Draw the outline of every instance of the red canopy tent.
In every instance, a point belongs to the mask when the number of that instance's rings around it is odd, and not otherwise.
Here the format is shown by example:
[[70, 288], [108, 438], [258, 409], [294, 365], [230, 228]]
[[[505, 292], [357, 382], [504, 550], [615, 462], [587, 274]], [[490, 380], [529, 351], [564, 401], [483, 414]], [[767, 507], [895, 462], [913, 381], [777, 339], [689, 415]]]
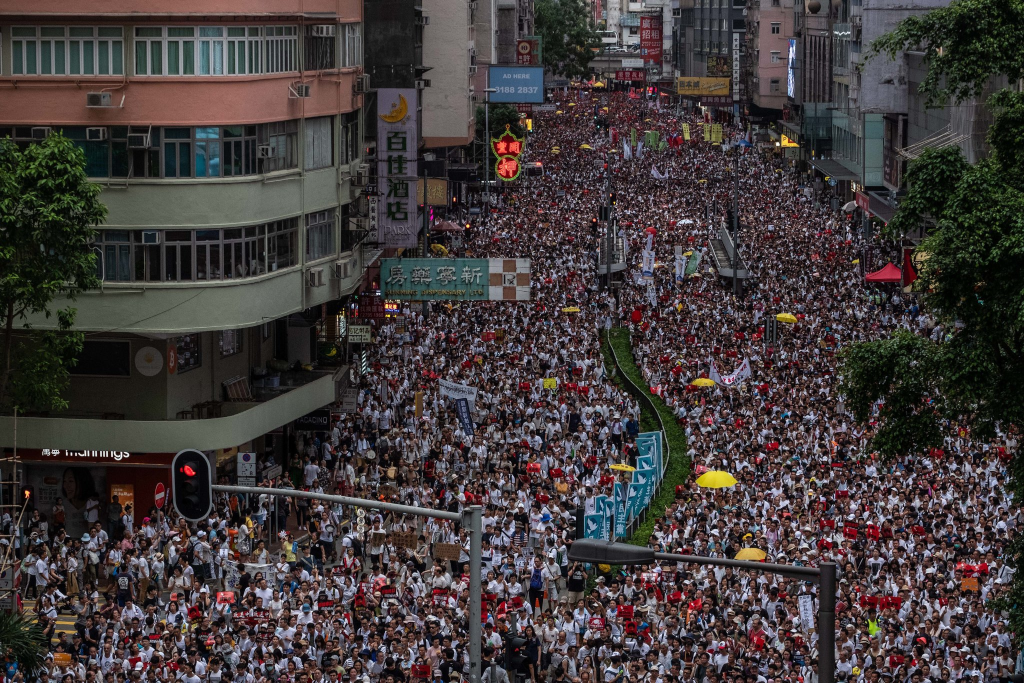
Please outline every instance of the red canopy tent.
[[890, 262], [880, 270], [867, 274], [865, 278], [867, 282], [882, 283], [898, 283], [902, 281], [902, 273], [899, 267]]

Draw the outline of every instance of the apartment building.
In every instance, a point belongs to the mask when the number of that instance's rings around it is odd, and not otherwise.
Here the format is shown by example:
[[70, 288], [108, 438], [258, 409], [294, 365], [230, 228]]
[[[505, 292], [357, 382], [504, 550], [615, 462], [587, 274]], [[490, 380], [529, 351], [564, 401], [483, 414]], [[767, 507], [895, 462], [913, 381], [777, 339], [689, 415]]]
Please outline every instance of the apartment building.
[[[139, 482], [137, 509], [152, 504], [153, 486], [176, 451], [190, 446], [230, 461], [235, 450], [280, 456], [295, 422], [337, 400], [342, 374], [334, 341], [352, 313], [366, 267], [376, 254], [364, 246], [368, 225], [359, 190], [364, 181], [362, 122], [362, 0], [266, 0], [257, 6], [238, 0], [152, 0], [146, 3], [83, 0], [72, 5], [54, 0], [7, 0], [0, 9], [0, 135], [26, 145], [58, 130], [85, 150], [88, 175], [100, 186], [109, 214], [94, 243], [101, 286], [78, 297], [76, 326], [86, 333], [85, 349], [72, 376], [66, 415], [23, 415], [16, 420], [18, 454], [31, 468], [57, 468], [67, 462], [98, 468], [117, 461], [109, 476]], [[14, 417], [0, 417], [0, 446], [14, 446]], [[33, 321], [42, 329], [53, 321]]]

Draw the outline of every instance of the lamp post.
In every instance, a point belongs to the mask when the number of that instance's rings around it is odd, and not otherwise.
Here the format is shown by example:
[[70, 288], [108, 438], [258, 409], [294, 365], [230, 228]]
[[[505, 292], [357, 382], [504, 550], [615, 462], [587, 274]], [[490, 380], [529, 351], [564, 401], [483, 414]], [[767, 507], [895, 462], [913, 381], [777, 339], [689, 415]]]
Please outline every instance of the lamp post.
[[485, 189], [484, 198], [485, 202], [483, 218], [483, 226], [488, 227], [490, 208], [490, 182], [489, 178], [490, 158], [490, 140], [489, 117], [489, 98], [491, 93], [497, 92], [497, 89], [488, 87], [484, 89], [485, 99], [484, 98], [485, 114], [485, 136], [483, 141], [485, 145]]
[[739, 145], [723, 142], [722, 147], [723, 153], [728, 154], [732, 148], [733, 164], [733, 215], [732, 236], [733, 246], [731, 262], [732, 268], [732, 276], [733, 294], [738, 297], [742, 294], [740, 281], [738, 277], [738, 270], [740, 262], [738, 250], [740, 238], [738, 211], [739, 185], [739, 174], [738, 161]]
[[727, 567], [772, 574], [809, 581], [819, 585], [817, 621], [816, 626], [819, 637], [819, 683], [835, 683], [835, 642], [836, 564], [831, 562], [822, 563], [819, 567], [808, 567], [657, 552], [650, 548], [621, 543], [591, 539], [580, 539], [573, 542], [568, 551], [569, 561], [597, 564], [622, 565], [649, 565], [658, 560], [673, 562]]

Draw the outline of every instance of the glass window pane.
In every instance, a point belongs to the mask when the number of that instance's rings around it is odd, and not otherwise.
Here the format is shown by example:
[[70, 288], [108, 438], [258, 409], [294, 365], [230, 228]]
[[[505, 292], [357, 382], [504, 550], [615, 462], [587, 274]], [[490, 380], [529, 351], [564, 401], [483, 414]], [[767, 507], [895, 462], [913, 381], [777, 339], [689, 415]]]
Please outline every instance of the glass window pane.
[[224, 75], [224, 70], [223, 56], [224, 48], [224, 41], [213, 41], [212, 46], [212, 73], [215, 75]]
[[145, 247], [146, 261], [146, 281], [161, 281], [161, 271], [160, 267], [161, 253], [160, 245], [148, 245]]
[[123, 37], [123, 31], [121, 27], [98, 27], [98, 35], [108, 37]]
[[176, 143], [165, 143], [164, 148], [164, 177], [177, 177], [177, 166]]
[[179, 177], [192, 177], [191, 166], [191, 143], [179, 143]]
[[199, 52], [200, 61], [199, 72], [200, 75], [210, 75], [210, 41], [200, 41]]
[[[66, 72], [66, 44], [62, 41], [55, 41], [54, 46], [54, 73], [58, 75], [64, 75]], [[88, 45], [91, 45], [91, 41], [88, 41]], [[86, 73], [92, 73], [91, 71]]]
[[[98, 50], [98, 68], [97, 73], [101, 75], [106, 75], [110, 74], [110, 41], [102, 40], [97, 42]], [[72, 50], [72, 55], [75, 53]]]
[[117, 245], [106, 245], [104, 249], [104, 260], [107, 265], [107, 271], [106, 280], [111, 281], [117, 279], [117, 272], [116, 268], [117, 260]]
[[180, 75], [180, 54], [179, 56], [180, 45], [178, 41], [170, 41], [167, 45], [167, 75]]
[[207, 262], [208, 250], [208, 245], [197, 245], [196, 250], [196, 280], [204, 280], [208, 279], [208, 266]]
[[70, 48], [69, 52], [70, 58], [70, 63], [69, 74], [73, 75], [77, 75], [81, 74], [81, 57], [80, 53], [81, 47], [80, 41], [72, 40], [70, 43]]
[[94, 41], [89, 40], [82, 42], [83, 54], [83, 73], [91, 75], [96, 73], [94, 59], [95, 61], [94, 45]]
[[47, 40], [40, 41], [40, 74], [47, 75], [52, 74], [52, 66], [51, 41]]
[[134, 34], [138, 37], [161, 37], [162, 33], [162, 29], [158, 27], [137, 27]]
[[183, 245], [179, 247], [179, 257], [180, 280], [192, 280], [192, 258], [191, 260], [192, 248], [190, 245]]
[[183, 75], [195, 75], [195, 45], [194, 41], [189, 40], [187, 41], [183, 41], [183, 56], [182, 60], [183, 64]]
[[40, 35], [48, 37], [60, 37], [62, 38], [66, 35], [64, 27], [40, 27]]
[[229, 246], [233, 252], [233, 262], [235, 270], [234, 277], [245, 277], [246, 274], [245, 269], [245, 263], [242, 256], [243, 246], [240, 242]]
[[233, 75], [237, 73], [237, 68], [235, 56], [235, 44], [233, 43], [229, 43], [228, 56], [228, 73]]
[[207, 173], [207, 142], [203, 141], [197, 141], [195, 147], [195, 161], [196, 177], [206, 177]]
[[131, 281], [131, 276], [130, 257], [131, 249], [131, 245], [119, 245], [118, 250], [118, 276], [121, 281]]
[[196, 233], [196, 240], [201, 242], [206, 241], [220, 241], [220, 230], [198, 230]]
[[165, 245], [164, 264], [165, 280], [170, 281], [176, 281], [178, 278], [177, 274], [178, 248], [176, 245]]
[[194, 37], [195, 33], [194, 27], [169, 27], [166, 34], [170, 37]]
[[209, 254], [210, 279], [220, 279], [222, 276], [220, 254], [221, 248], [220, 244], [209, 244]]
[[151, 75], [163, 75], [162, 56], [162, 43], [158, 41], [154, 41], [150, 44], [151, 50], [150, 71]]
[[12, 49], [13, 55], [12, 72], [16, 75], [24, 74], [24, 68], [25, 68], [23, 56], [23, 41], [12, 41]]
[[113, 48], [112, 69], [112, 74], [121, 75], [123, 72], [123, 45], [122, 41], [113, 41], [112, 48]]
[[136, 47], [135, 66], [137, 75], [145, 75], [149, 73], [147, 55], [147, 44], [144, 40], [140, 42], [136, 42]]
[[224, 29], [221, 27], [200, 27], [200, 37], [222, 37], [224, 34]]
[[12, 27], [11, 31], [13, 36], [30, 37], [34, 37], [37, 35], [35, 27]]

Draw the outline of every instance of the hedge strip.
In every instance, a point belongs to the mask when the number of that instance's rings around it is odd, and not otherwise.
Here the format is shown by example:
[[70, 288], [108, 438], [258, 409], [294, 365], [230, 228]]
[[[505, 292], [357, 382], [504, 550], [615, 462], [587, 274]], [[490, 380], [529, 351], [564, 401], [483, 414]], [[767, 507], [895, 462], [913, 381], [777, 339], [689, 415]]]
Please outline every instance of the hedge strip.
[[[664, 436], [668, 444], [670, 452], [660, 490], [649, 505], [645, 519], [629, 539], [630, 544], [648, 546], [655, 523], [663, 518], [667, 507], [675, 500], [675, 487], [686, 482], [690, 473], [690, 460], [688, 456], [685, 431], [681, 428], [671, 410], [660, 397], [651, 394], [650, 398], [658, 414], [652, 415], [648, 403], [641, 400], [641, 426], [644, 431], [658, 431], [664, 425]], [[606, 361], [606, 368], [617, 367], [630, 381], [623, 383], [617, 375], [612, 378], [622, 388], [628, 391], [647, 392], [647, 385], [633, 357], [629, 329], [620, 327], [611, 329], [606, 338], [602, 338], [602, 348]]]

